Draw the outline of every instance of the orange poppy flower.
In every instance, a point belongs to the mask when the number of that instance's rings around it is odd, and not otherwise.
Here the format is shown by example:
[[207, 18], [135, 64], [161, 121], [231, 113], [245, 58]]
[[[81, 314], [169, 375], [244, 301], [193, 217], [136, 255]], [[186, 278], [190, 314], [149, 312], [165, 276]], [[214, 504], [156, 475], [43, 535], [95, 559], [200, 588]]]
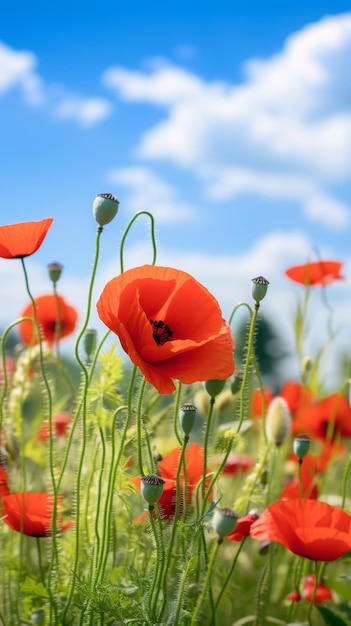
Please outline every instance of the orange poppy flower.
[[[53, 509], [53, 496], [44, 492], [20, 492], [6, 495], [2, 497], [2, 509], [3, 521], [14, 530], [18, 532], [22, 532], [26, 535], [36, 537], [48, 537], [51, 533], [51, 524]], [[62, 519], [58, 519], [58, 530], [63, 531], [72, 526], [73, 522], [68, 522], [62, 525]], [[58, 504], [62, 503], [60, 498]]]
[[351, 550], [351, 515], [339, 508], [317, 500], [298, 499], [276, 501], [267, 508], [255, 523], [251, 524], [250, 535], [256, 539], [274, 541], [280, 543], [296, 555], [316, 561], [334, 561]]
[[263, 387], [263, 398], [262, 393], [260, 388], [255, 389], [251, 397], [250, 409], [250, 413], [252, 418], [260, 418], [263, 416], [264, 408], [267, 409], [274, 397], [273, 391], [268, 387]]
[[287, 269], [285, 273], [289, 278], [295, 282], [302, 284], [306, 286], [326, 285], [336, 280], [344, 279], [340, 274], [342, 263], [335, 261], [324, 261], [320, 261], [307, 263], [303, 265], [294, 266]]
[[8, 225], [0, 226], [0, 257], [7, 259], [19, 258], [23, 258], [32, 254], [37, 251], [44, 239], [53, 221], [53, 218], [47, 218], [40, 221], [25, 222]]
[[[59, 322], [59, 337], [62, 338], [67, 336], [73, 332], [75, 328], [78, 316], [76, 309], [66, 303], [62, 297], [58, 295], [59, 303], [59, 307], [55, 294], [41, 296], [35, 299], [36, 313], [38, 323], [41, 329], [43, 339], [53, 345], [57, 339], [57, 325]], [[31, 321], [24, 321], [19, 326], [19, 330], [23, 343], [29, 345], [33, 342], [37, 342], [36, 335]], [[21, 317], [33, 317], [33, 307], [31, 302], [22, 312]]]
[[227, 535], [227, 539], [238, 542], [242, 541], [245, 537], [250, 535], [250, 529], [252, 525], [260, 516], [254, 511], [238, 519], [236, 525], [235, 530], [231, 534]]
[[311, 437], [324, 441], [328, 438], [333, 439], [338, 434], [344, 437], [351, 437], [351, 409], [347, 398], [339, 392], [335, 392], [323, 398], [318, 399], [309, 403], [307, 402], [301, 405], [296, 413], [292, 422], [292, 433], [295, 435], [303, 432]]
[[[315, 604], [319, 604], [328, 600], [333, 600], [332, 592], [323, 582], [319, 582], [317, 586], [316, 595], [315, 593], [314, 602]], [[315, 580], [314, 575], [309, 575], [304, 579], [303, 586], [303, 590], [302, 595], [305, 600], [311, 602], [313, 595]]]
[[[328, 600], [332, 600], [333, 598], [331, 591], [323, 582], [318, 582], [317, 588], [314, 600], [314, 604], [319, 604]], [[313, 575], [308, 575], [304, 580], [303, 585], [302, 596], [305, 600], [309, 602], [312, 600], [314, 588], [314, 580], [315, 580]], [[301, 600], [301, 596], [298, 591], [294, 591], [287, 596], [287, 599], [298, 602]]]
[[[72, 421], [73, 417], [70, 413], [66, 412], [61, 412], [53, 416], [52, 420], [53, 428], [53, 433], [58, 437], [62, 437], [66, 436], [68, 428]], [[37, 436], [37, 440], [41, 441], [45, 441], [49, 439], [50, 435], [50, 430], [48, 422], [44, 422], [39, 430]]]
[[7, 473], [5, 469], [1, 464], [0, 467], [0, 498], [9, 494], [10, 492], [8, 485], [8, 477]]
[[285, 399], [288, 405], [290, 411], [293, 416], [302, 406], [310, 405], [313, 400], [314, 400], [314, 396], [311, 390], [304, 386], [300, 383], [295, 381], [286, 381], [279, 391], [279, 396]]
[[[163, 492], [158, 504], [161, 515], [164, 519], [171, 519], [175, 513], [176, 491], [176, 475], [181, 453], [181, 447], [177, 447], [162, 459], [158, 464], [159, 475], [165, 480]], [[186, 476], [187, 482], [187, 503], [191, 504], [195, 488], [203, 475], [203, 466], [204, 458], [203, 449], [198, 443], [192, 443], [185, 451]], [[180, 474], [181, 502], [182, 504], [184, 485], [184, 473], [182, 468]], [[140, 489], [140, 477], [132, 478], [132, 482]], [[145, 518], [145, 513], [134, 521], [140, 521]], [[207, 469], [207, 474], [212, 470]], [[182, 506], [181, 504], [180, 515], [182, 512]]]
[[233, 355], [234, 343], [230, 328], [224, 320], [218, 303], [208, 290], [190, 275], [177, 269], [144, 265], [127, 271], [109, 282], [105, 287], [97, 304], [97, 311], [102, 321], [119, 337], [122, 347], [134, 364], [140, 368], [147, 382], [151, 384], [162, 394], [172, 393], [175, 389], [173, 378], [187, 384], [212, 379], [226, 379], [234, 372], [234, 360]]

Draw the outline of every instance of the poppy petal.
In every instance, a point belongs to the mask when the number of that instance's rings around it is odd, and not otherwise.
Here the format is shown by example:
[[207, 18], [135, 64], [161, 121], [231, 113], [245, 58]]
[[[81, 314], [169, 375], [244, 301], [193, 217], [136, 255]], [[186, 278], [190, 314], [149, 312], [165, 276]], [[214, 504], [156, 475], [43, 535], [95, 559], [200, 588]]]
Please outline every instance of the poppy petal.
[[44, 239], [53, 221], [53, 218], [47, 218], [40, 221], [34, 222], [26, 222], [0, 226], [0, 257], [8, 259], [17, 258], [22, 258], [30, 255], [37, 251]]
[[340, 274], [342, 263], [334, 261], [328, 261], [320, 260], [322, 261], [307, 263], [303, 265], [293, 266], [287, 269], [285, 272], [288, 277], [295, 282], [305, 285], [326, 285], [336, 280], [344, 279]]

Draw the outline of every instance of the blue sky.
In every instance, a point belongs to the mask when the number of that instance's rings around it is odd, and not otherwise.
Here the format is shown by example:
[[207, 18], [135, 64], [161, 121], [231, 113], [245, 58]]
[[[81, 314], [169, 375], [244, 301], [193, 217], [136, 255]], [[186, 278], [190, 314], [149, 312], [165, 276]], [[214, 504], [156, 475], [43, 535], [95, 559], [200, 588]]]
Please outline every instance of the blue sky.
[[[338, 311], [337, 322], [343, 326], [342, 336], [349, 338], [351, 201], [350, 174], [351, 150], [351, 91], [348, 67], [351, 49], [351, 15], [349, 2], [333, 1], [283, 3], [279, 2], [138, 2], [28, 2], [14, 0], [3, 9], [0, 30], [0, 140], [1, 224], [52, 217], [56, 219], [42, 248], [28, 262], [33, 291], [38, 295], [49, 289], [44, 266], [53, 259], [65, 265], [60, 292], [83, 311], [86, 287], [92, 261], [96, 226], [90, 212], [96, 192], [114, 192], [121, 202], [118, 218], [105, 229], [96, 292], [118, 271], [119, 240], [133, 212], [144, 209], [153, 212], [157, 223], [158, 263], [187, 269], [214, 292], [227, 316], [236, 302], [250, 299], [250, 279], [262, 273], [272, 282], [266, 307], [279, 326], [287, 324], [300, 289], [283, 277], [286, 266], [305, 262], [315, 248], [322, 256], [343, 260], [345, 280], [330, 288], [330, 296]], [[0, 277], [2, 288], [1, 326], [18, 315], [25, 301], [18, 264], [0, 260]], [[141, 220], [128, 242], [127, 267], [152, 260], [146, 220]]]

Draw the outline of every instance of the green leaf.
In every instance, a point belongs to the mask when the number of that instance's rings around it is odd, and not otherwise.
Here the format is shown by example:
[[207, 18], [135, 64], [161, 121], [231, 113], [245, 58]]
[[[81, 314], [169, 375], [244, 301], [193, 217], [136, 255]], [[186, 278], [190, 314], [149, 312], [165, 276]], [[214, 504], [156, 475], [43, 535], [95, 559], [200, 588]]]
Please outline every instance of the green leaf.
[[316, 609], [319, 611], [327, 625], [328, 626], [351, 626], [351, 622], [341, 613], [336, 611], [335, 610], [325, 606], [316, 606]]
[[28, 577], [26, 577], [21, 589], [21, 591], [27, 594], [30, 594], [37, 597], [46, 598], [50, 597], [47, 590], [42, 583], [38, 583], [32, 579]]

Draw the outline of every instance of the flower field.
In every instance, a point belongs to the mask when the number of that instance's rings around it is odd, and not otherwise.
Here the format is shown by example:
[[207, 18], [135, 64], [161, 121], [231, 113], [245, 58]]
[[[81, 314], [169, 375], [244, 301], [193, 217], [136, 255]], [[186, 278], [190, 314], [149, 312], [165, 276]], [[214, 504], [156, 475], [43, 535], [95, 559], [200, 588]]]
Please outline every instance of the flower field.
[[[274, 389], [266, 385], [257, 354], [259, 318], [269, 297], [269, 280], [261, 275], [252, 279], [252, 302], [233, 303], [233, 311], [226, 320], [216, 299], [203, 284], [182, 270], [157, 265], [153, 216], [144, 210], [133, 217], [120, 243], [120, 271], [105, 287], [95, 303], [92, 293], [99, 266], [100, 241], [105, 228], [113, 228], [113, 219], [118, 219], [119, 201], [111, 194], [99, 194], [94, 201], [93, 215], [97, 223], [96, 247], [83, 321], [78, 321], [78, 312], [59, 291], [61, 263], [48, 264], [48, 285], [45, 295], [33, 298], [25, 259], [44, 245], [48, 229], [56, 227], [52, 219], [0, 226], [0, 258], [23, 265], [23, 310], [2, 333], [0, 371], [0, 543], [1, 555], [0, 624], [4, 626], [42, 625], [73, 626], [233, 626], [279, 624], [322, 626], [351, 626], [351, 414], [348, 377], [333, 389], [323, 388], [320, 355], [303, 353], [305, 322], [312, 290], [327, 290], [341, 277], [341, 262], [320, 259], [286, 269], [286, 280], [300, 283], [301, 297], [294, 322], [296, 349], [301, 365], [299, 379], [286, 379], [283, 385]], [[128, 232], [141, 214], [150, 219], [154, 255], [149, 264], [125, 270], [124, 253]], [[237, 364], [234, 324], [238, 310], [244, 308], [248, 314], [243, 363]], [[93, 307], [107, 330], [101, 338], [89, 324]], [[73, 332], [76, 338], [72, 355], [63, 354], [62, 345]]]

